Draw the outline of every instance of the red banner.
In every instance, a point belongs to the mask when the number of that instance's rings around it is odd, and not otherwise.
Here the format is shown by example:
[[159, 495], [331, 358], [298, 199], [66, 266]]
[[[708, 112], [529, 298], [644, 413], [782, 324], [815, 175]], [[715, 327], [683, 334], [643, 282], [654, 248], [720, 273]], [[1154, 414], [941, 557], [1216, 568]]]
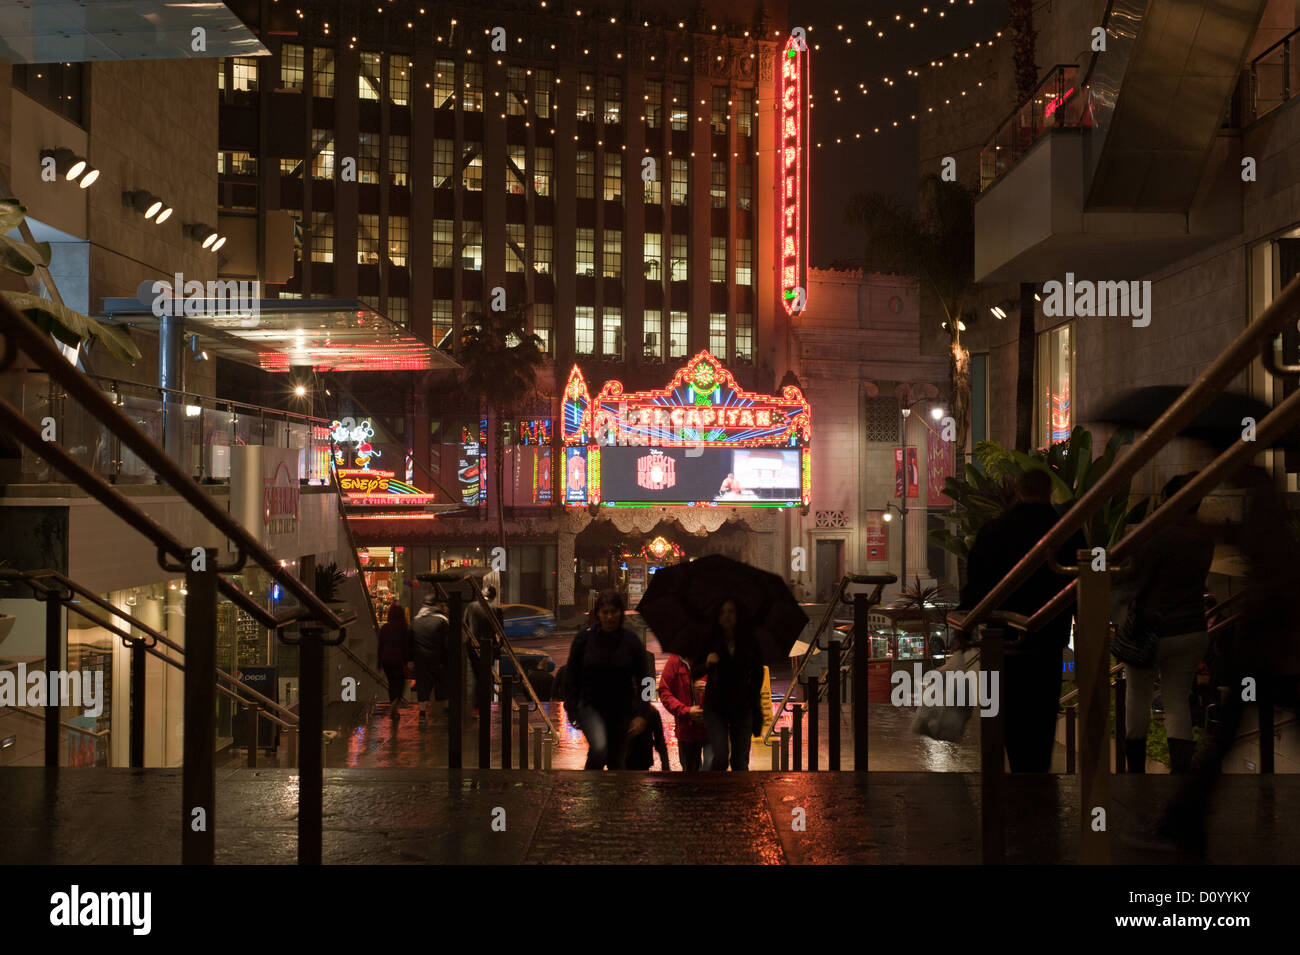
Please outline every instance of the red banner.
[[946, 478], [953, 475], [953, 443], [943, 440], [939, 434], [932, 430], [927, 433], [927, 506], [932, 507], [950, 507], [953, 501], [942, 492]]
[[[919, 497], [919, 478], [918, 449], [914, 447], [907, 447], [907, 498], [915, 498]], [[896, 482], [894, 497], [901, 499], [904, 479], [903, 464], [903, 448], [895, 448]]]

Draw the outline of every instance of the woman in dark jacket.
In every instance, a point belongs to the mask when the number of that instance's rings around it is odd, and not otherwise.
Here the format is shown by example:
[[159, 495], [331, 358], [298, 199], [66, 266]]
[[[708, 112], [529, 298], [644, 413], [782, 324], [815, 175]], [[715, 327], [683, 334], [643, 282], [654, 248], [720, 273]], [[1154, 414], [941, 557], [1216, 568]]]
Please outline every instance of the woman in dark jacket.
[[739, 624], [735, 600], [727, 599], [722, 604], [718, 613], [715, 650], [706, 657], [708, 674], [703, 707], [711, 754], [710, 769], [724, 771], [729, 764], [732, 770], [748, 770], [752, 736], [762, 732], [761, 698], [763, 669], [756, 642]]
[[597, 599], [595, 610], [599, 623], [578, 633], [571, 646], [565, 678], [565, 709], [570, 720], [582, 729], [589, 746], [586, 769], [624, 769], [628, 739], [646, 730], [645, 719], [637, 714], [643, 682], [647, 677], [644, 646], [634, 632], [624, 624], [624, 605], [620, 595], [613, 590], [602, 592]]
[[395, 602], [388, 611], [387, 621], [381, 626], [378, 636], [379, 662], [387, 678], [392, 716], [398, 716], [398, 708], [402, 702], [405, 678], [405, 664], [413, 658], [412, 637], [402, 606]]

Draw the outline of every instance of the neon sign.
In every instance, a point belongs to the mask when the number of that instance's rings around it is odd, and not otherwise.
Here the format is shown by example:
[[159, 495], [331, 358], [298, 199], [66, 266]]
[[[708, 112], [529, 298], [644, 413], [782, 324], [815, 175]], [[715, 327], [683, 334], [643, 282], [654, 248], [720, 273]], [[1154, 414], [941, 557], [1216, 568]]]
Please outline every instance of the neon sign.
[[1054, 98], [1049, 102], [1045, 108], [1044, 115], [1045, 118], [1050, 118], [1060, 106], [1074, 94], [1076, 88], [1072, 87], [1065, 91], [1062, 95]]
[[791, 35], [779, 59], [780, 89], [778, 99], [777, 181], [781, 192], [777, 207], [778, 260], [781, 272], [780, 286], [783, 306], [790, 317], [801, 314], [807, 303], [807, 247], [808, 155], [806, 140], [809, 119], [808, 110], [809, 53], [806, 42]]
[[382, 452], [374, 448], [369, 440], [374, 437], [375, 432], [369, 419], [358, 423], [350, 416], [340, 420], [334, 420], [331, 425], [330, 438], [336, 446], [333, 454], [335, 466], [342, 468], [347, 462], [347, 456], [343, 449], [346, 444], [355, 446], [354, 463], [360, 469], [368, 469], [373, 458], [382, 456]]
[[418, 506], [433, 503], [436, 498], [435, 494], [423, 492], [408, 483], [398, 480], [392, 471], [358, 468], [350, 469], [338, 468], [337, 473], [340, 487], [347, 505], [381, 506], [385, 505]]

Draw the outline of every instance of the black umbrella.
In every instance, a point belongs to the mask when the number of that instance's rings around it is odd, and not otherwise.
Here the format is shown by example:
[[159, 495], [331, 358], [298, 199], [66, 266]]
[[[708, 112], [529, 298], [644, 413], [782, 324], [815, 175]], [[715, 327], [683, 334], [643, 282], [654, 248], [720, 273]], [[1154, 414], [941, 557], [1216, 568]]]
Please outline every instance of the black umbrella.
[[[1220, 394], [1181, 432], [1179, 436], [1204, 441], [1220, 449], [1227, 448], [1243, 437], [1243, 419], [1251, 417], [1257, 425], [1272, 410], [1271, 406], [1248, 395], [1229, 391]], [[1151, 426], [1185, 390], [1184, 386], [1160, 385], [1131, 389], [1113, 398], [1087, 417], [1092, 421], [1113, 424], [1123, 428], [1145, 429]], [[1300, 433], [1293, 428], [1275, 446], [1300, 451]]]
[[773, 666], [787, 661], [789, 651], [809, 620], [781, 576], [720, 555], [709, 555], [699, 559], [662, 568], [655, 573], [646, 592], [636, 608], [658, 638], [663, 649], [701, 663], [711, 649], [715, 623], [722, 604], [728, 598], [735, 600], [741, 629], [753, 634], [764, 662]]

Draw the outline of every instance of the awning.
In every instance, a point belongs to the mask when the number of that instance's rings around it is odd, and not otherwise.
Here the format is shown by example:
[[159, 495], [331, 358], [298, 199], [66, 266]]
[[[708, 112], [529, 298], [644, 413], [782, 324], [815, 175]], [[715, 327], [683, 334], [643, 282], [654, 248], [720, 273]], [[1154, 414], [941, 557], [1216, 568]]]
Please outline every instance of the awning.
[[[45, 63], [138, 60], [264, 55], [269, 52], [246, 25], [222, 3], [197, 0], [38, 0], [30, 3], [6, 3], [0, 6], [0, 61], [15, 63]], [[203, 29], [203, 50], [194, 50], [195, 27]]]
[[[411, 370], [456, 369], [460, 367], [452, 358], [358, 301], [337, 299], [266, 299], [249, 301], [241, 311], [232, 311], [224, 299], [186, 301], [185, 332], [199, 335], [198, 349], [272, 372], [288, 372], [291, 367], [308, 366], [319, 371]], [[157, 330], [161, 321], [148, 304], [136, 298], [105, 298], [103, 321]]]

